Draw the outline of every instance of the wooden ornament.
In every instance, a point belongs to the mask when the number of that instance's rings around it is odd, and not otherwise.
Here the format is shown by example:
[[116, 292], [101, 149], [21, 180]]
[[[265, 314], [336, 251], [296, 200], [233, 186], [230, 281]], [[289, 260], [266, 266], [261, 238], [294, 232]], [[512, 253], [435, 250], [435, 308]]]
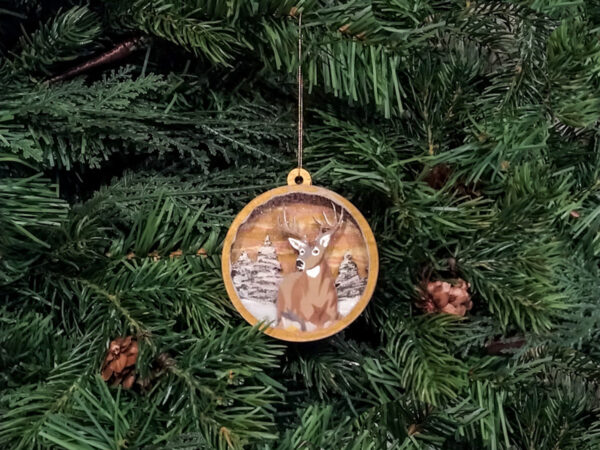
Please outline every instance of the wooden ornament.
[[354, 321], [366, 307], [374, 291], [378, 273], [378, 253], [374, 236], [366, 220], [354, 205], [341, 196], [325, 188], [313, 186], [310, 174], [303, 169], [293, 169], [288, 176], [288, 185], [273, 189], [257, 197], [244, 207], [232, 223], [224, 242], [222, 257], [222, 271], [227, 293], [238, 311], [252, 325], [261, 322], [266, 323], [265, 333], [279, 339], [290, 341], [313, 341], [333, 335]]

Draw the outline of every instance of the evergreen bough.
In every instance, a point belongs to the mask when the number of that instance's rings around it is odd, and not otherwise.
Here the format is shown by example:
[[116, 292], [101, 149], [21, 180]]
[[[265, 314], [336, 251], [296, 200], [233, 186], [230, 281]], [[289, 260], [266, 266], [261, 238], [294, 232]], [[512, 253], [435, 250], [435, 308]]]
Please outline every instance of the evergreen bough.
[[[0, 10], [0, 447], [88, 449], [146, 448], [365, 449], [596, 449], [600, 447], [600, 127], [600, 5], [599, 1], [330, 0], [282, 1], [260, 0], [115, 0], [99, 2], [19, 0]], [[315, 181], [346, 196], [362, 210], [375, 232], [380, 250], [380, 278], [374, 298], [361, 318], [337, 336], [312, 344], [288, 344], [271, 339], [245, 323], [228, 300], [221, 281], [219, 251], [229, 224], [239, 209], [257, 194], [283, 183], [294, 162], [297, 16], [303, 13], [307, 165]], [[465, 318], [424, 312], [415, 307], [424, 281], [459, 277], [470, 282], [474, 307]], [[148, 382], [129, 390], [106, 385], [99, 373], [110, 339], [133, 334], [139, 341], [138, 377]], [[132, 38], [141, 38], [143, 48], [69, 78], [60, 75]]]

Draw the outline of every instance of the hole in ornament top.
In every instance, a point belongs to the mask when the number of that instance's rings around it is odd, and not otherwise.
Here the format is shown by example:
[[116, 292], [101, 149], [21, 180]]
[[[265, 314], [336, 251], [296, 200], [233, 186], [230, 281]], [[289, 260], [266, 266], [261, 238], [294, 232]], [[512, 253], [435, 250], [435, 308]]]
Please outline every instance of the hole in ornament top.
[[300, 184], [304, 183], [302, 182], [304, 181], [302, 176], [297, 176], [294, 180], [296, 184], [300, 185]]
[[[243, 306], [258, 321], [264, 321], [274, 328], [300, 334], [329, 328], [349, 315], [359, 303], [367, 285], [369, 273], [369, 255], [368, 246], [360, 227], [350, 212], [342, 205], [325, 196], [296, 192], [274, 197], [254, 209], [239, 227], [231, 246], [230, 261], [232, 283]], [[360, 311], [366, 304], [367, 300], [360, 305]]]

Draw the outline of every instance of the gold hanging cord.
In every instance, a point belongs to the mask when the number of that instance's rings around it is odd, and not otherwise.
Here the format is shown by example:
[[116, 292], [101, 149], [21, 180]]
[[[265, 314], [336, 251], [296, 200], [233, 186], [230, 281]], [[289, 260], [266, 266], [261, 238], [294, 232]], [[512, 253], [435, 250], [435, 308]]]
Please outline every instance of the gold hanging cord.
[[303, 158], [303, 87], [302, 64], [302, 14], [298, 13], [298, 68], [297, 72], [298, 92], [298, 112], [297, 127], [298, 137], [297, 160], [297, 168], [292, 169], [289, 173], [287, 179], [288, 185], [292, 186], [301, 185], [312, 185], [312, 179], [309, 173], [302, 167], [303, 163], [302, 156]]
[[298, 70], [297, 74], [298, 90], [298, 147], [297, 151], [298, 165], [298, 177], [302, 169], [303, 138], [303, 88], [302, 65], [302, 13], [300, 13], [298, 20]]

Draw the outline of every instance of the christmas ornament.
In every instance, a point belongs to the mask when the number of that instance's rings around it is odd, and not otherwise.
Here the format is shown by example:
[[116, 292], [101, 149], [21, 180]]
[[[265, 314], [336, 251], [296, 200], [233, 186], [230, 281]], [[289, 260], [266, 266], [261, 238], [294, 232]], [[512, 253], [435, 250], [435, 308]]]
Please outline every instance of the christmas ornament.
[[101, 373], [102, 378], [106, 381], [110, 381], [113, 386], [121, 384], [127, 389], [131, 388], [136, 378], [135, 365], [138, 354], [138, 342], [131, 336], [119, 337], [111, 342], [102, 366]]
[[[251, 324], [266, 323], [265, 333], [280, 339], [291, 341], [311, 341], [329, 336], [339, 331], [355, 320], [369, 302], [375, 287], [378, 271], [378, 255], [374, 236], [366, 220], [354, 205], [341, 196], [325, 188], [314, 186], [310, 175], [302, 166], [302, 76], [299, 64], [298, 79], [298, 167], [288, 174], [287, 185], [265, 192], [246, 205], [234, 220], [225, 239], [222, 254], [222, 273], [229, 297], [240, 314]], [[301, 39], [299, 39], [299, 54], [301, 54]]]
[[425, 289], [421, 290], [421, 298], [417, 305], [426, 312], [441, 312], [461, 316], [465, 316], [466, 312], [472, 308], [472, 303], [468, 290], [471, 285], [464, 280], [459, 279], [453, 284], [443, 281], [431, 281], [427, 283]]

